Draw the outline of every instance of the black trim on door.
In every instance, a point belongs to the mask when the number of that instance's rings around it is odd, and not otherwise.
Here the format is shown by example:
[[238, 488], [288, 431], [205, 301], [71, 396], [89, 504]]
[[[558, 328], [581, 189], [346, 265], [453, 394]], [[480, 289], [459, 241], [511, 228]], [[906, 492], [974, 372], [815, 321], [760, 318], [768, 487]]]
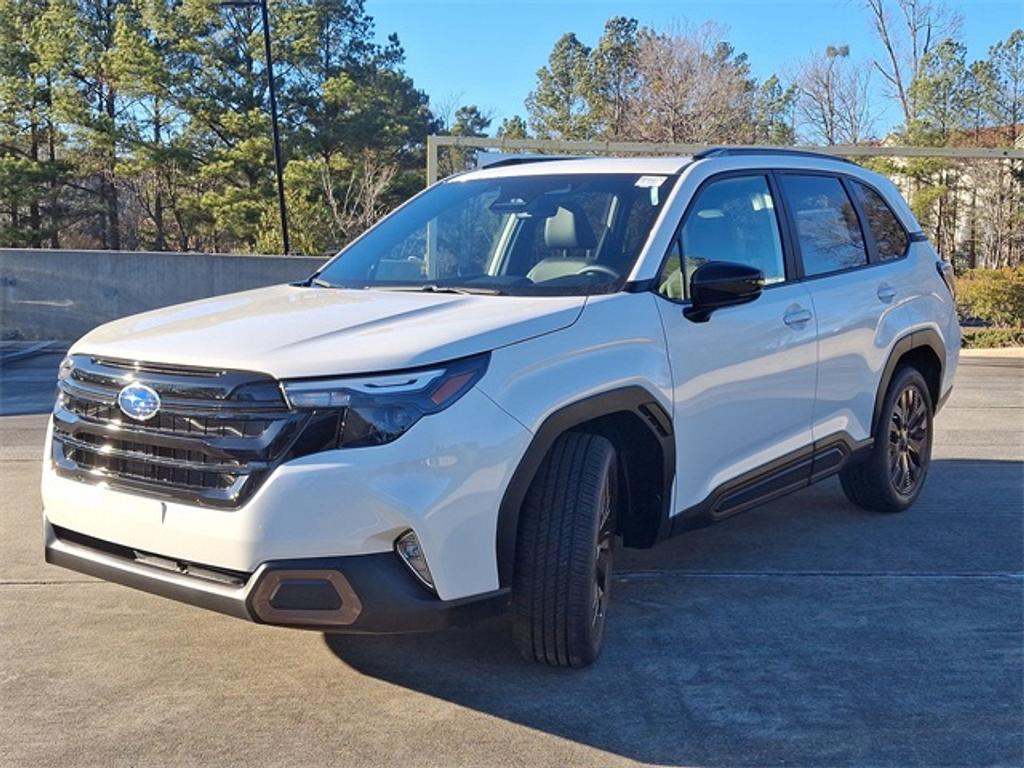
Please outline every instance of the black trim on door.
[[784, 283], [798, 282], [804, 278], [803, 267], [796, 244], [796, 233], [792, 225], [792, 221], [782, 189], [775, 172], [773, 169], [767, 171], [767, 176], [783, 250], [786, 278]]
[[712, 491], [706, 499], [674, 516], [670, 534], [674, 535], [709, 525], [801, 489], [837, 473], [860, 454], [873, 446], [873, 438], [857, 441], [844, 432], [816, 441], [811, 445], [790, 453], [726, 482]]

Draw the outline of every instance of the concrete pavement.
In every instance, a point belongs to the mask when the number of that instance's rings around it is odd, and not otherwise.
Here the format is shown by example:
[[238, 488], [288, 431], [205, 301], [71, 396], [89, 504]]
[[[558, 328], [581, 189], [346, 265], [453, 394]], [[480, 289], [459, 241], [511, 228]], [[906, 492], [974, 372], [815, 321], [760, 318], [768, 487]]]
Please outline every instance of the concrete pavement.
[[[645, 552], [627, 552], [619, 559], [606, 652], [595, 667], [581, 672], [542, 669], [518, 660], [503, 620], [449, 633], [399, 637], [336, 637], [245, 624], [42, 564], [37, 483], [44, 416], [9, 416], [0, 423], [0, 765], [444, 765], [660, 765], [1017, 766], [1024, 764], [1024, 509], [1024, 367], [1020, 361], [972, 359], [962, 366], [954, 396], [937, 421], [935, 459], [924, 495], [912, 511], [892, 516], [865, 513], [847, 504], [834, 480]], [[29, 408], [34, 375], [26, 369], [13, 397]]]

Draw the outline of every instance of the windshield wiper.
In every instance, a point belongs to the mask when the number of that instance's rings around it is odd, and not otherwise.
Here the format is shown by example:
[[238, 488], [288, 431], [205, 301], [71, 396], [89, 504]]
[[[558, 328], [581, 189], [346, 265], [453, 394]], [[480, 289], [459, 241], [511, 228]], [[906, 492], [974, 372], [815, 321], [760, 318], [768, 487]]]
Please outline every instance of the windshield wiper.
[[445, 286], [434, 284], [427, 284], [419, 287], [420, 292], [439, 293], [451, 293], [465, 295], [470, 295], [474, 292], [468, 289], [454, 286]]
[[465, 295], [499, 295], [503, 292], [498, 288], [480, 287], [468, 287], [433, 284], [416, 284], [399, 286], [383, 285], [368, 286], [380, 290], [437, 293], [445, 293]]
[[309, 280], [308, 285], [313, 286], [325, 288], [335, 288], [339, 287], [333, 284], [318, 277], [314, 277]]

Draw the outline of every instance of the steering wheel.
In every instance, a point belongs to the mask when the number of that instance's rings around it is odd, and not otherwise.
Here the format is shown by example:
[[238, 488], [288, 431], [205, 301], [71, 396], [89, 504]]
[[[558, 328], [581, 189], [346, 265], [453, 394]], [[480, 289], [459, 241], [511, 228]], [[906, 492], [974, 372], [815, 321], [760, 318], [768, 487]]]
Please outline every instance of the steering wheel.
[[582, 276], [591, 273], [595, 273], [608, 276], [615, 280], [619, 279], [619, 273], [615, 270], [606, 266], [598, 264], [593, 264], [582, 268], [574, 274]]

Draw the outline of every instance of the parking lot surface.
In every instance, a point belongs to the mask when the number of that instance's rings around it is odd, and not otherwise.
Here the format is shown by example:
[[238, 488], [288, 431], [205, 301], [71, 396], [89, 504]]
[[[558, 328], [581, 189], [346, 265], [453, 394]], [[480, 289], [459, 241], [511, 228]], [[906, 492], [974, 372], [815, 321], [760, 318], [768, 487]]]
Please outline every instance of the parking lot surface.
[[[0, 766], [288, 765], [533, 766], [650, 764], [712, 766], [1018, 766], [1024, 764], [1024, 489], [1024, 368], [1020, 360], [965, 359], [953, 398], [938, 418], [933, 465], [922, 499], [899, 516], [866, 513], [847, 504], [835, 480], [643, 552], [627, 551], [619, 559], [605, 655], [585, 671], [548, 670], [518, 660], [501, 619], [469, 629], [420, 636], [346, 637], [250, 625], [43, 564], [38, 486], [45, 415], [12, 415], [0, 419]], [[20, 361], [4, 368], [0, 413], [22, 413], [48, 407], [58, 356]]]

